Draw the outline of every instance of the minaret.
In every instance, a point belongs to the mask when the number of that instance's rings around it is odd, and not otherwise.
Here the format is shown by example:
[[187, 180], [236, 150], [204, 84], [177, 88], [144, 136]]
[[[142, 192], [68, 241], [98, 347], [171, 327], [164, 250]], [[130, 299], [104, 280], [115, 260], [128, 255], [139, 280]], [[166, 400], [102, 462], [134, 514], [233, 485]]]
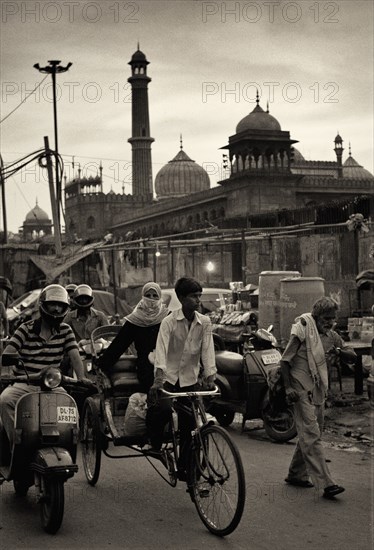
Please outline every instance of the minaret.
[[336, 154], [337, 158], [337, 172], [338, 178], [341, 178], [343, 174], [342, 161], [342, 155], [344, 150], [343, 147], [343, 141], [338, 131], [337, 135], [334, 140], [335, 146], [334, 150]]
[[151, 151], [151, 144], [154, 140], [150, 135], [150, 130], [148, 100], [148, 83], [152, 80], [146, 75], [148, 62], [145, 55], [139, 49], [138, 43], [138, 49], [133, 55], [129, 64], [131, 65], [132, 75], [128, 80], [132, 88], [132, 137], [128, 139], [132, 146], [132, 183], [133, 195], [138, 197], [142, 196], [152, 198], [153, 194], [152, 172]]

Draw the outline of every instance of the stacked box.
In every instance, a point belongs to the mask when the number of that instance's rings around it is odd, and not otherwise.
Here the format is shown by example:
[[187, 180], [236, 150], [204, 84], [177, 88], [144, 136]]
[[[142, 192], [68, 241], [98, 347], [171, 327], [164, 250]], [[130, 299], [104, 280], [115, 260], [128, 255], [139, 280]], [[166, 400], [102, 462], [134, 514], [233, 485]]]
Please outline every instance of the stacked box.
[[361, 338], [362, 322], [362, 318], [348, 318], [348, 331], [350, 340], [358, 340]]
[[371, 343], [371, 342], [374, 337], [374, 317], [364, 317], [362, 320], [361, 340], [362, 342]]
[[348, 318], [348, 331], [350, 340], [359, 340], [363, 342], [371, 342], [374, 337], [374, 317], [364, 317], [362, 318]]

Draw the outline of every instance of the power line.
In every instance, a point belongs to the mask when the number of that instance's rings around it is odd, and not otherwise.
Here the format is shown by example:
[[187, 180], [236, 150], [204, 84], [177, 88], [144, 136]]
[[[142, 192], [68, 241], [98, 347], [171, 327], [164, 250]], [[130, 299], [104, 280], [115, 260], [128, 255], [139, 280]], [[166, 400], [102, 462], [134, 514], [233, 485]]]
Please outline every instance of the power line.
[[25, 102], [41, 85], [46, 79], [49, 76], [47, 75], [46, 75], [39, 84], [35, 87], [33, 91], [32, 91], [21, 101], [19, 105], [18, 105], [9, 113], [2, 119], [0, 120], [0, 124], [6, 120], [8, 118]]

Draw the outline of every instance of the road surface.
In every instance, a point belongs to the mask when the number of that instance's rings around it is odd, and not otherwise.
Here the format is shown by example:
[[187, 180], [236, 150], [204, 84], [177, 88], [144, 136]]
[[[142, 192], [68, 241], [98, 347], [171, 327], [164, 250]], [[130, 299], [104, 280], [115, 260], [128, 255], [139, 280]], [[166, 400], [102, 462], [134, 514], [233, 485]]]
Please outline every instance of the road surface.
[[276, 444], [269, 441], [262, 429], [241, 434], [237, 426], [229, 429], [239, 447], [245, 468], [247, 497], [243, 518], [237, 530], [223, 540], [210, 534], [202, 524], [182, 482], [174, 489], [166, 484], [143, 458], [114, 460], [104, 457], [99, 481], [96, 487], [89, 486], [86, 482], [81, 461], [78, 456], [79, 473], [65, 484], [65, 514], [61, 529], [54, 537], [41, 531], [39, 512], [32, 489], [26, 498], [15, 497], [12, 484], [6, 483], [1, 486], [0, 517], [0, 542], [2, 548], [11, 550], [20, 549], [72, 549], [191, 550], [199, 549], [230, 550], [298, 550], [302, 548], [310, 550], [367, 550], [372, 546], [371, 519], [371, 463], [368, 449], [344, 450], [326, 441], [326, 456], [331, 462], [330, 466], [337, 482], [346, 486], [346, 492], [333, 501], [328, 501], [316, 495], [314, 489], [304, 489], [287, 486], [283, 481], [295, 446], [295, 441], [284, 444]]

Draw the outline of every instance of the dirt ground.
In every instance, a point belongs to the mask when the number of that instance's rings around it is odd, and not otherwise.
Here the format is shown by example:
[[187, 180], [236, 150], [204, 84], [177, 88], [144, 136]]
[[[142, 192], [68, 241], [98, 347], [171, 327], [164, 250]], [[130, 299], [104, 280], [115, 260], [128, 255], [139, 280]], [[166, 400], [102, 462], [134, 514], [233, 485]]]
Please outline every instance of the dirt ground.
[[353, 377], [343, 377], [341, 392], [337, 382], [333, 382], [331, 395], [325, 411], [325, 429], [324, 440], [330, 444], [339, 448], [352, 451], [357, 450], [371, 452], [374, 447], [374, 432], [373, 428], [374, 410], [370, 405], [366, 387], [366, 380], [364, 380], [364, 391], [362, 396], [355, 395], [354, 390], [354, 381]]
[[[356, 452], [361, 454], [364, 459], [368, 459], [373, 454], [374, 448], [374, 408], [371, 408], [366, 386], [366, 379], [364, 379], [364, 388], [363, 395], [359, 396], [355, 395], [354, 390], [354, 376], [343, 376], [342, 385], [342, 392], [337, 381], [332, 381], [331, 394], [326, 404], [324, 433], [322, 439], [324, 448], [332, 448], [348, 452]], [[261, 420], [253, 420], [246, 423], [245, 430], [248, 434], [253, 431], [259, 434], [256, 437], [261, 438], [263, 424]], [[242, 416], [237, 413], [233, 426], [237, 431], [241, 429]]]

